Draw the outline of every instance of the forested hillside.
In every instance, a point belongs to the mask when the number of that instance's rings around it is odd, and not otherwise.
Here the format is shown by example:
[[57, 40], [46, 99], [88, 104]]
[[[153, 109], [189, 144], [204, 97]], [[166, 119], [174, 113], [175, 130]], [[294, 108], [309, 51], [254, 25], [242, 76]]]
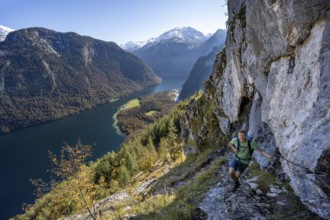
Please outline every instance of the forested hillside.
[[96, 202], [110, 195], [123, 190], [130, 186], [138, 176], [147, 175], [158, 167], [166, 164], [171, 168], [177, 163], [181, 163], [184, 159], [182, 148], [183, 141], [180, 137], [180, 131], [179, 120], [187, 104], [188, 103], [180, 103], [169, 115], [165, 116], [147, 129], [133, 140], [123, 144], [118, 152], [110, 152], [96, 161], [86, 165], [85, 161], [92, 152], [91, 146], [86, 146], [79, 142], [74, 146], [64, 145], [60, 158], [52, 154], [50, 156], [54, 164], [53, 175], [58, 178], [55, 182], [45, 183], [38, 179], [32, 181], [36, 188], [37, 195], [39, 196], [35, 204], [27, 207], [26, 214], [14, 217], [13, 219], [33, 219], [37, 218], [56, 219], [81, 212], [85, 212], [89, 209], [96, 215], [92, 207]]
[[161, 79], [145, 64], [135, 56], [124, 51], [115, 43], [102, 41], [72, 33], [61, 33], [42, 28], [29, 28], [9, 33], [5, 41], [0, 42], [0, 134], [21, 128], [57, 119], [92, 107], [99, 104], [104, 103], [133, 92], [160, 83]]

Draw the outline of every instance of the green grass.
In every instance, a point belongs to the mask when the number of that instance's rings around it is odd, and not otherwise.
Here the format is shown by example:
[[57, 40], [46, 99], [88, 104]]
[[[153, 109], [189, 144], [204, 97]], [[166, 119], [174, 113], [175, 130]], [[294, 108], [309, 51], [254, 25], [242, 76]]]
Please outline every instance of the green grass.
[[189, 146], [193, 146], [193, 147], [197, 148], [197, 144], [196, 141], [192, 140], [189, 136], [187, 142], [187, 143]]
[[276, 176], [273, 174], [265, 172], [260, 169], [258, 164], [254, 162], [249, 167], [250, 171], [252, 176], [257, 176], [258, 178], [256, 182], [259, 186], [262, 191], [267, 192], [269, 188], [270, 185], [275, 184], [276, 180]]
[[140, 105], [140, 100], [138, 99], [132, 99], [134, 100], [130, 100], [130, 101], [126, 103], [125, 107], [122, 109], [129, 109], [137, 107], [141, 106]]
[[166, 206], [162, 209], [155, 212], [150, 213], [146, 214], [142, 214], [138, 215], [135, 219], [140, 220], [155, 220], [153, 219], [162, 220], [170, 220], [168, 219], [175, 220], [184, 220], [193, 219], [194, 214], [194, 207], [186, 203], [181, 200], [174, 200], [174, 201]]
[[151, 116], [158, 112], [159, 111], [155, 111], [154, 110], [150, 111], [149, 110], [146, 114], [145, 112], [145, 115], [150, 116]]
[[[145, 212], [145, 208], [139, 210], [141, 214], [135, 219], [153, 219], [164, 220], [171, 219], [176, 220], [192, 219], [195, 215], [196, 208], [198, 204], [202, 201], [204, 193], [208, 191], [212, 187], [214, 187], [221, 177], [215, 174], [223, 164], [224, 160], [223, 158], [219, 158], [207, 169], [201, 172], [197, 172], [188, 182], [185, 186], [180, 187], [178, 191], [174, 192], [170, 195], [166, 194], [164, 195], [160, 195], [153, 200], [152, 204], [161, 204], [156, 206], [153, 210], [149, 210], [149, 212]], [[142, 207], [150, 203], [151, 198], [149, 197], [146, 204], [142, 205]]]
[[220, 180], [220, 176], [215, 174], [223, 164], [224, 162], [224, 158], [219, 158], [206, 170], [202, 172], [197, 173], [188, 183], [189, 184], [180, 188], [178, 193], [178, 197], [183, 198], [184, 198], [188, 201], [189, 201], [195, 205], [196, 205], [202, 201], [204, 193], [208, 191], [211, 187], [215, 186], [218, 181]]
[[157, 184], [154, 186], [154, 190], [160, 190], [165, 186], [170, 187], [176, 183], [182, 181], [186, 179], [190, 176], [194, 175], [195, 172], [200, 169], [207, 164], [209, 159], [208, 158], [214, 151], [214, 149], [206, 149], [206, 150], [202, 152], [199, 154], [193, 155], [189, 155], [189, 157], [183, 163], [178, 166], [173, 168], [170, 172], [166, 174], [158, 180]]
[[131, 210], [132, 214], [137, 213], [142, 214], [146, 214], [159, 212], [166, 207], [171, 203], [173, 202], [176, 197], [174, 193], [170, 194], [166, 193], [167, 194], [159, 194], [155, 196], [151, 196], [142, 202], [140, 202], [133, 206]]

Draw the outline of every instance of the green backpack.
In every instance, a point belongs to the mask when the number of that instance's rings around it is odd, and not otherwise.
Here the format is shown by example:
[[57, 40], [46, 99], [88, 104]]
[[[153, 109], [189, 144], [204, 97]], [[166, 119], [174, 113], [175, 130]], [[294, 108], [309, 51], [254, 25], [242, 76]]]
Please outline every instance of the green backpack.
[[[254, 150], [251, 146], [251, 142], [252, 142], [251, 138], [248, 138], [248, 147], [250, 155], [250, 159], [252, 155], [254, 151]], [[236, 138], [237, 142], [237, 152], [239, 150], [240, 146], [240, 141], [238, 137]]]

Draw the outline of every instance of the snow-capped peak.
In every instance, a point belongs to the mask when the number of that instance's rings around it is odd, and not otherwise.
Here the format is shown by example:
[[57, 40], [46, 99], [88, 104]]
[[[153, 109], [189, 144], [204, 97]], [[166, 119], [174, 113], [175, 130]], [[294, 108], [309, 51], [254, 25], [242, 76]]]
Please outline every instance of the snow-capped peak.
[[120, 45], [120, 47], [127, 51], [133, 51], [146, 45], [147, 44], [155, 42], [156, 38], [150, 38], [149, 40], [145, 41], [130, 41], [122, 45]]
[[133, 42], [135, 41], [130, 41], [122, 45], [120, 45], [123, 49], [128, 51], [132, 51], [139, 48], [143, 47], [147, 42], [148, 41], [141, 41]]
[[179, 27], [175, 28], [166, 32], [159, 36], [157, 40], [159, 41], [171, 39], [175, 39], [178, 41], [186, 42], [196, 44], [194, 43], [199, 43], [205, 40], [205, 37], [203, 33], [196, 30], [190, 27], [186, 27], [178, 28]]
[[186, 27], [178, 28], [178, 27], [164, 33], [159, 36], [155, 38], [150, 38], [149, 40], [145, 41], [141, 41], [135, 42], [131, 41], [126, 43], [120, 47], [128, 51], [133, 51], [139, 48], [146, 46], [150, 46], [156, 44], [160, 42], [168, 41], [169, 40], [177, 42], [182, 42], [187, 43], [193, 45], [198, 45], [203, 42], [210, 37], [204, 35], [203, 33], [196, 30], [190, 27]]
[[15, 30], [12, 29], [1, 25], [0, 26], [0, 41], [2, 41], [6, 38], [7, 34]]

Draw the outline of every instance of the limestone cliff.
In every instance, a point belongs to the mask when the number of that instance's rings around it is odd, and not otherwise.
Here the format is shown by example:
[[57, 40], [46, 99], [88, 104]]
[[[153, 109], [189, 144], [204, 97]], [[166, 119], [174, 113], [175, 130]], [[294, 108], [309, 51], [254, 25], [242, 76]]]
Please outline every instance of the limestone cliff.
[[[245, 0], [228, 1], [228, 30], [225, 48], [218, 56], [213, 72], [209, 79], [205, 84], [206, 90], [205, 96], [211, 104], [212, 111], [216, 118], [218, 127], [223, 134], [230, 134], [239, 127], [248, 128], [254, 135], [261, 147], [273, 155], [278, 152], [283, 171], [285, 172], [295, 193], [308, 208], [323, 218], [330, 218], [330, 159], [330, 144], [329, 140], [330, 130], [330, 73], [330, 27], [330, 2], [326, 0], [317, 0], [313, 1], [303, 0], [299, 1], [291, 0], [285, 1], [267, 0], [261, 1]], [[209, 133], [214, 132], [214, 128], [209, 128], [210, 119], [205, 117], [197, 130], [193, 120], [198, 114], [192, 111], [186, 113], [182, 122], [184, 130], [183, 135], [191, 138], [202, 144], [203, 139], [209, 139]], [[262, 166], [266, 166], [266, 160], [256, 155], [258, 163]], [[191, 109], [200, 109], [196, 103], [191, 103]]]

